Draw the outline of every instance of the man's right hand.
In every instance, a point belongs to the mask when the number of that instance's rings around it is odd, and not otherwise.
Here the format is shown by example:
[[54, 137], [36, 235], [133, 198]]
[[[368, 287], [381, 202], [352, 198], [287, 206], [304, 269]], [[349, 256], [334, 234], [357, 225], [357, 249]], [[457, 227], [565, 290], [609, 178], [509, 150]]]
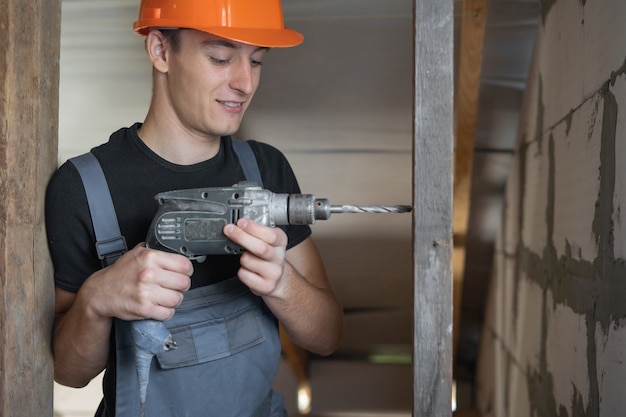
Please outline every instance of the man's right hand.
[[149, 319], [166, 320], [173, 316], [175, 308], [182, 302], [184, 293], [190, 288], [193, 269], [191, 261], [182, 255], [149, 249], [140, 244], [119, 258], [116, 263], [93, 274], [83, 285], [80, 292], [88, 292], [91, 299], [94, 312], [102, 317], [115, 317], [125, 320]]

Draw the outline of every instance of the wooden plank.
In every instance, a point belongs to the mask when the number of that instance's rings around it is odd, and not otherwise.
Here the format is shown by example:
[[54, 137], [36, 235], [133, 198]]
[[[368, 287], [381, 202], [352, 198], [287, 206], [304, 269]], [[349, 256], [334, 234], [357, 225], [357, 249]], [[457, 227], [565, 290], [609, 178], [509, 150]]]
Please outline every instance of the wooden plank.
[[[281, 324], [280, 329], [280, 334], [282, 349], [282, 351], [286, 358], [297, 381], [298, 397], [303, 389], [309, 396], [309, 400], [311, 400], [311, 385], [309, 369], [309, 352], [295, 344], [286, 333]], [[303, 410], [300, 409], [301, 405], [299, 397], [297, 401], [299, 411], [305, 414], [310, 411], [310, 404]]]
[[289, 337], [283, 329], [281, 324], [280, 329], [280, 334], [282, 349], [282, 351], [291, 367], [299, 386], [306, 385], [310, 385], [309, 370], [309, 353], [294, 343]]
[[413, 208], [414, 290], [414, 405], [413, 416], [418, 417], [451, 416], [452, 372], [452, 258], [453, 240], [452, 236], [453, 154], [453, 44], [453, 2], [437, 0], [414, 0], [415, 43], [414, 92], [414, 185]]
[[483, 50], [487, 10], [487, 0], [463, 0], [459, 46], [459, 56], [458, 77], [455, 101], [456, 123], [455, 165], [454, 176], [454, 224], [453, 228], [454, 236], [460, 238], [458, 243], [455, 239], [455, 249], [453, 254], [454, 298], [454, 315], [453, 354], [455, 358], [458, 341], [458, 332], [460, 321], [466, 248], [465, 244], [470, 212], [472, 172], [474, 155], [476, 124], [479, 97]]
[[57, 163], [58, 99], [61, 0], [0, 0], [0, 141], [0, 193], [3, 199], [0, 209], [0, 332], [0, 415], [14, 417], [53, 416], [53, 367], [51, 349], [51, 333], [54, 299], [53, 282], [44, 229], [44, 200], [46, 184]]
[[453, 417], [481, 417], [479, 411], [475, 409], [470, 409], [472, 410], [460, 410], [456, 411], [453, 413]]

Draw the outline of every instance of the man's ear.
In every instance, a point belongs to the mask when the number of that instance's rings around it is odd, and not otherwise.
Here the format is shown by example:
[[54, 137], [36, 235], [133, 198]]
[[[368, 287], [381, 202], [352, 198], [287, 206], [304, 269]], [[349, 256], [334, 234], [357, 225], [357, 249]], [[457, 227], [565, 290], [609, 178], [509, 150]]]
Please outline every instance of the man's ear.
[[158, 71], [164, 73], [168, 72], [168, 64], [167, 55], [169, 46], [161, 31], [157, 30], [151, 30], [148, 34], [146, 40], [146, 50], [154, 68]]

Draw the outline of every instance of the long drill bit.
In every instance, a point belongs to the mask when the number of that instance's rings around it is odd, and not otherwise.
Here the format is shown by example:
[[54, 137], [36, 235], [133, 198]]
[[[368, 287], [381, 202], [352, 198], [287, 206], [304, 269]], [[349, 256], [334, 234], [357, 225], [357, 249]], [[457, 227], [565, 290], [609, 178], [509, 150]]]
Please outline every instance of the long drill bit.
[[365, 205], [332, 205], [330, 209], [331, 213], [404, 213], [412, 211], [412, 207], [408, 205]]

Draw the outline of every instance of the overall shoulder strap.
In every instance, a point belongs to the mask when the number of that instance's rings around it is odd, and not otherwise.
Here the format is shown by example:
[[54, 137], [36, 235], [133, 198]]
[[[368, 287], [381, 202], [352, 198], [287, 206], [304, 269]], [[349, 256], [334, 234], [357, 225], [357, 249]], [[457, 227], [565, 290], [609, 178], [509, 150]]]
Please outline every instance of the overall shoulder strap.
[[263, 189], [263, 183], [257, 161], [253, 151], [250, 145], [247, 141], [243, 140], [232, 139], [232, 146], [239, 159], [241, 166], [248, 181], [254, 181]]
[[90, 151], [84, 154], [70, 159], [80, 174], [86, 193], [96, 239], [96, 250], [104, 268], [112, 264], [127, 250], [125, 238], [121, 234], [117, 218], [107, 182], [99, 162]]

